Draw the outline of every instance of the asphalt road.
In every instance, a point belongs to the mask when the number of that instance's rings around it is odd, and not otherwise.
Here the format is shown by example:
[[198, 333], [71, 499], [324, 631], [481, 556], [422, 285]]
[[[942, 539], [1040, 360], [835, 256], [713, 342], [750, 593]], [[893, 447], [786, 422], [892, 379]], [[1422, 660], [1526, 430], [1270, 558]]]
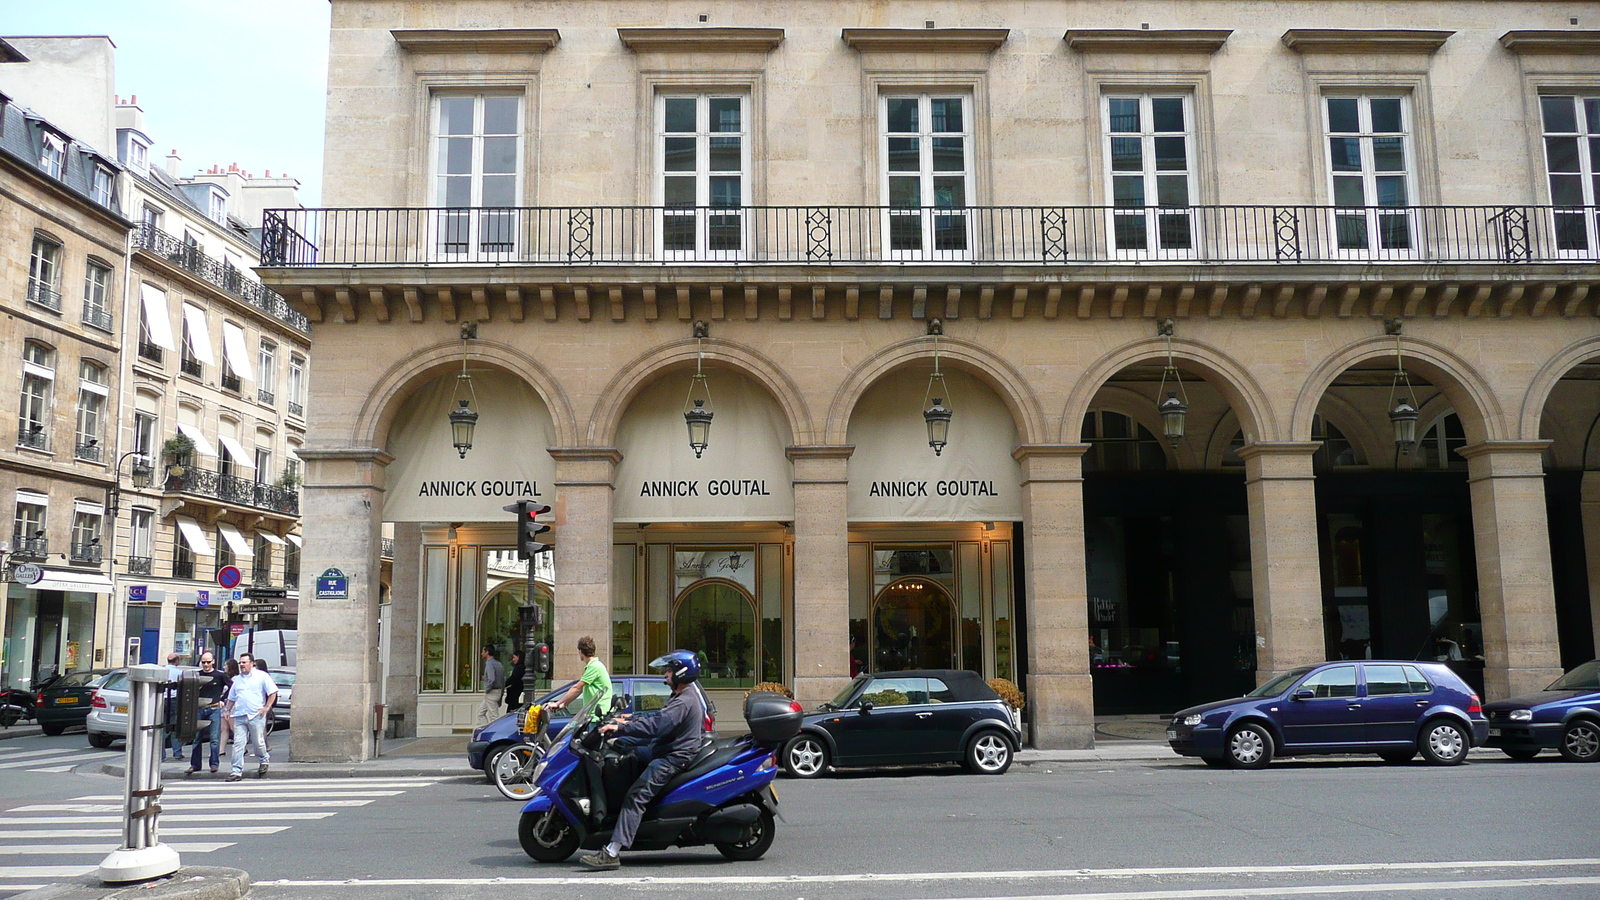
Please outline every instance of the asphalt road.
[[[719, 895], [810, 900], [1099, 897], [1135, 900], [1218, 897], [1495, 898], [1592, 898], [1600, 895], [1600, 768], [1550, 760], [1523, 765], [1490, 758], [1447, 770], [1358, 759], [1276, 763], [1263, 772], [1216, 771], [1188, 761], [1019, 767], [1002, 777], [977, 777], [952, 769], [920, 769], [852, 775], [813, 782], [779, 781], [784, 815], [772, 850], [758, 863], [727, 863], [711, 848], [627, 855], [621, 873], [589, 874], [571, 865], [539, 865], [524, 857], [515, 840], [518, 807], [480, 782], [463, 779], [286, 780], [175, 783], [165, 800], [164, 840], [201, 849], [183, 851], [186, 864], [236, 866], [252, 873], [258, 900], [540, 896], [689, 898]], [[18, 768], [0, 771], [0, 897], [25, 880], [7, 868], [92, 866], [100, 856], [60, 852], [16, 853], [14, 847], [114, 844], [115, 838], [84, 836], [32, 839], [14, 834], [48, 830], [78, 833], [73, 810], [26, 810], [28, 806], [93, 808], [121, 790], [119, 779]], [[31, 817], [62, 819], [63, 824], [17, 823]]]

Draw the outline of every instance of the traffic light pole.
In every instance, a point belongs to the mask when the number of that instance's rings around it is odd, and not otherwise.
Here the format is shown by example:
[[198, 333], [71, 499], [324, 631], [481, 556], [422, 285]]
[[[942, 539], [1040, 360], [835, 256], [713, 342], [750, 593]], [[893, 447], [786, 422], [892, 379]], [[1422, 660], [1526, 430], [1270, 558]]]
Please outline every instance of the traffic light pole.
[[543, 609], [536, 600], [535, 579], [535, 563], [540, 554], [551, 551], [550, 545], [540, 542], [538, 537], [551, 529], [550, 525], [538, 522], [538, 516], [551, 512], [549, 506], [525, 499], [502, 507], [517, 516], [517, 550], [519, 559], [526, 561], [528, 565], [526, 580], [524, 612], [520, 619], [525, 668], [539, 675], [550, 676], [553, 668], [549, 644], [542, 640], [544, 623]]

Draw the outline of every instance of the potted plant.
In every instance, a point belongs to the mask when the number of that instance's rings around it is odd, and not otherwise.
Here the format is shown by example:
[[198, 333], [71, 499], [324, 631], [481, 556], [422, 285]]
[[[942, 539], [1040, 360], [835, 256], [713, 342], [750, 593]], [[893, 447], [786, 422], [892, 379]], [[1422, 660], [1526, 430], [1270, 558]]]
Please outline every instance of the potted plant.
[[170, 462], [167, 474], [171, 477], [181, 477], [184, 473], [184, 467], [190, 464], [195, 450], [195, 444], [189, 437], [181, 433], [169, 439], [163, 444], [162, 451], [163, 456]]
[[987, 684], [995, 691], [1011, 710], [1013, 722], [1017, 729], [1021, 731], [1021, 711], [1025, 704], [1025, 696], [1015, 684], [1008, 679], [1000, 678], [989, 679]]
[[288, 489], [297, 489], [302, 483], [302, 479], [298, 472], [291, 470], [286, 470], [280, 475], [276, 481], [276, 485], [281, 488]]

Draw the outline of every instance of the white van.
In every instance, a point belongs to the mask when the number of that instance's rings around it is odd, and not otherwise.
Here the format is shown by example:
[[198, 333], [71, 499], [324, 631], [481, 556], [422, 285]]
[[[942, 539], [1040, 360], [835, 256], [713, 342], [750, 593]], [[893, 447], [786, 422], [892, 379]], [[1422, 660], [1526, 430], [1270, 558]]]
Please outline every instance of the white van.
[[240, 653], [249, 653], [257, 660], [265, 663], [270, 669], [295, 668], [297, 659], [297, 630], [263, 630], [239, 635], [234, 638], [229, 655], [236, 659]]

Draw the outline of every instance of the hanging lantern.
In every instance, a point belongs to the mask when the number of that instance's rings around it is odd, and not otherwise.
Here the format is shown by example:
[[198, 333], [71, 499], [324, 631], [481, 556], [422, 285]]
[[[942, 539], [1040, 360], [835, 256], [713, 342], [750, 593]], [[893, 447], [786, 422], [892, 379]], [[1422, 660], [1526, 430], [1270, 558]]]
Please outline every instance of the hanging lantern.
[[1184, 437], [1185, 433], [1186, 414], [1189, 407], [1187, 403], [1180, 399], [1175, 391], [1169, 391], [1166, 399], [1158, 403], [1158, 410], [1161, 415], [1164, 435], [1174, 449]]
[[144, 457], [136, 456], [131, 471], [131, 480], [135, 489], [142, 490], [150, 486], [153, 475], [153, 467]]
[[709, 433], [714, 414], [712, 410], [706, 409], [702, 399], [694, 399], [693, 407], [684, 413], [684, 417], [688, 430], [690, 447], [694, 451], [696, 458], [700, 458], [709, 445]]
[[[693, 331], [697, 348], [696, 371], [691, 381], [683, 415], [689, 435], [689, 445], [698, 460], [709, 445], [709, 435], [714, 412], [709, 406], [710, 398], [707, 378], [703, 371], [703, 341], [708, 335], [707, 323], [696, 321]], [[704, 396], [698, 398], [694, 396], [697, 387]]]
[[935, 451], [936, 456], [941, 455], [943, 447], [948, 443], [948, 433], [953, 414], [951, 410], [942, 404], [942, 398], [935, 397], [932, 401], [932, 405], [923, 412], [928, 435], [928, 443]]
[[[468, 371], [469, 341], [477, 338], [476, 322], [467, 322], [460, 327], [463, 350], [462, 372], [457, 376], [456, 398], [459, 406], [448, 413], [452, 433], [453, 445], [462, 460], [472, 447], [475, 427], [480, 415], [471, 408], [471, 401], [475, 401], [475, 387]], [[463, 382], [471, 400], [459, 396]]]
[[1401, 397], [1388, 414], [1393, 427], [1395, 445], [1399, 453], [1406, 456], [1417, 442], [1416, 434], [1419, 412], [1408, 397]]

